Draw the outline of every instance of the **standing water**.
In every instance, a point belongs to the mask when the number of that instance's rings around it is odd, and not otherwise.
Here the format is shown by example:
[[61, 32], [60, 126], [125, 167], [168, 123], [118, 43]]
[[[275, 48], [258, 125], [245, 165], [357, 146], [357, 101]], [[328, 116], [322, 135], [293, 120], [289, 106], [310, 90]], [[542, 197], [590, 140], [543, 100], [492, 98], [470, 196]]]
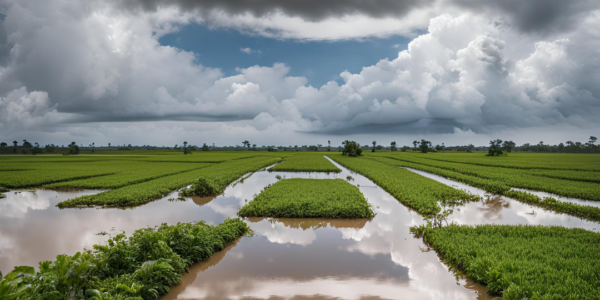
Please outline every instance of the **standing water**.
[[[54, 259], [57, 254], [73, 254], [96, 243], [105, 242], [111, 235], [124, 231], [129, 234], [135, 229], [167, 223], [205, 221], [210, 224], [217, 224], [229, 217], [235, 217], [238, 210], [269, 184], [275, 183], [277, 175], [288, 178], [349, 178], [349, 182], [358, 186], [376, 212], [375, 218], [355, 220], [249, 218], [247, 222], [254, 232], [254, 236], [242, 238], [208, 260], [193, 265], [191, 269], [164, 299], [299, 298], [329, 299], [334, 298], [350, 299], [369, 298], [450, 299], [491, 299], [483, 286], [457, 276], [443, 264], [435, 253], [409, 233], [409, 227], [425, 223], [423, 218], [410, 210], [362, 175], [353, 173], [335, 163], [343, 172], [327, 174], [323, 173], [257, 172], [227, 188], [223, 196], [205, 198], [189, 198], [184, 201], [168, 201], [177, 197], [177, 192], [143, 206], [130, 209], [56, 209], [56, 203], [80, 195], [98, 192], [90, 191], [67, 193], [40, 190], [32, 192], [7, 193], [8, 198], [0, 199], [0, 271], [6, 273], [16, 265], [37, 265], [38, 261]], [[530, 216], [531, 208], [516, 201], [504, 202], [482, 201], [454, 209], [453, 217], [458, 223], [546, 224], [588, 228], [597, 227], [595, 223], [539, 210]]]

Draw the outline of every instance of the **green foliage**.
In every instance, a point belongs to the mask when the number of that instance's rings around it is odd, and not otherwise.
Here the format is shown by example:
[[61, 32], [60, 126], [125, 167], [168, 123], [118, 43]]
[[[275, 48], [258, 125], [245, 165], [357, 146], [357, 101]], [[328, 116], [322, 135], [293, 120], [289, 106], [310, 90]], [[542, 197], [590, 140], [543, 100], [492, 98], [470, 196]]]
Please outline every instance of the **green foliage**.
[[[206, 178], [214, 183], [221, 193], [227, 185], [245, 174], [265, 167], [274, 163], [279, 160], [278, 158], [264, 157], [257, 157], [246, 159], [236, 160], [215, 165], [205, 168], [194, 170], [160, 178], [92, 195], [83, 196], [71, 199], [61, 202], [57, 205], [59, 208], [90, 207], [94, 206], [103, 207], [123, 207], [139, 205], [158, 199], [168, 194], [173, 191], [191, 184], [197, 182], [198, 178]], [[187, 194], [190, 192], [183, 192]]]
[[542, 199], [535, 195], [518, 191], [511, 191], [504, 192], [505, 195], [519, 200], [526, 203], [547, 209], [553, 210], [553, 211], [570, 215], [594, 221], [600, 222], [600, 208], [593, 206], [585, 205], [581, 205], [574, 203], [560, 201], [549, 197]]
[[369, 218], [373, 216], [373, 211], [358, 188], [341, 179], [296, 179], [281, 180], [267, 188], [251, 201], [239, 210], [238, 215], [245, 217], [278, 217], [301, 218]]
[[490, 146], [488, 152], [489, 153], [485, 155], [487, 156], [499, 156], [503, 154], [502, 148], [503, 150], [502, 141], [503, 140], [498, 139], [496, 140], [494, 140], [490, 141]]
[[370, 159], [350, 159], [346, 157], [338, 155], [332, 155], [331, 158], [342, 165], [369, 178], [405, 205], [414, 209], [422, 215], [432, 215], [441, 211], [437, 201], [475, 201], [480, 199], [480, 196], [472, 195], [464, 191], [455, 189], [433, 180], [404, 169], [392, 166]]
[[465, 272], [468, 277], [487, 286], [489, 294], [500, 295], [505, 299], [600, 299], [600, 277], [597, 272], [600, 268], [600, 253], [597, 248], [600, 243], [600, 234], [582, 229], [567, 229], [562, 227], [486, 225], [472, 226], [452, 224], [441, 228], [428, 228], [423, 230], [423, 239], [437, 250], [447, 263]]
[[0, 299], [17, 300], [33, 299], [46, 300], [72, 299], [109, 300], [155, 300], [168, 293], [171, 287], [179, 283], [181, 274], [185, 273], [192, 263], [207, 259], [241, 236], [249, 232], [248, 226], [239, 219], [228, 219], [217, 226], [211, 226], [204, 223], [181, 223], [171, 226], [164, 224], [156, 228], [147, 228], [138, 230], [129, 238], [122, 234], [110, 239], [106, 245], [95, 245], [93, 251], [78, 253], [73, 256], [59, 255], [55, 261], [45, 261], [41, 263], [37, 274], [32, 267], [18, 267], [5, 277], [0, 277]]
[[246, 174], [264, 168], [277, 162], [279, 158], [256, 157], [255, 158], [233, 161], [234, 162], [225, 163], [205, 169], [206, 171], [195, 181], [191, 187], [181, 191], [181, 195], [186, 196], [213, 196], [221, 194], [225, 189], [229, 185]]
[[269, 171], [280, 171], [303, 172], [341, 172], [341, 170], [334, 165], [328, 160], [320, 154], [304, 154], [304, 153], [284, 158], [285, 161], [269, 169]]
[[117, 173], [109, 175], [92, 177], [92, 178], [73, 180], [45, 185], [42, 188], [55, 190], [68, 189], [113, 189], [144, 182], [163, 177], [199, 169], [210, 166], [211, 164], [200, 163], [188, 164], [176, 162], [166, 163], [156, 163], [133, 161], [119, 162], [118, 167], [114, 169]]
[[352, 157], [362, 156], [362, 149], [360, 148], [360, 144], [354, 141], [351, 141], [347, 140], [342, 143], [344, 147], [342, 151], [342, 155]]
[[[599, 175], [593, 175], [586, 181], [580, 180], [591, 172], [578, 173], [577, 171], [568, 171], [542, 170], [536, 169], [526, 170], [509, 167], [494, 167], [477, 165], [461, 162], [455, 162], [443, 161], [438, 158], [439, 154], [435, 155], [437, 157], [395, 153], [384, 156], [402, 161], [394, 164], [400, 166], [409, 167], [433, 173], [478, 187], [497, 194], [502, 194], [511, 187], [547, 192], [562, 196], [591, 200], [600, 200], [600, 190], [597, 183], [593, 182]], [[563, 180], [556, 177], [571, 178], [571, 180]], [[461, 156], [468, 156], [467, 153]]]

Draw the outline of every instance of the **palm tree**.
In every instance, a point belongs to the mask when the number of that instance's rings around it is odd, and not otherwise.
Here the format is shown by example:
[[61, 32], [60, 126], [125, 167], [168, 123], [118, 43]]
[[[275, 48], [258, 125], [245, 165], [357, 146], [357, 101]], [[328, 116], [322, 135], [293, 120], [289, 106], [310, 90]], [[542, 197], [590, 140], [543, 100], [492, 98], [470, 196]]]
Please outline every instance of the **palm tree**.
[[418, 141], [414, 140], [413, 143], [415, 150], [417, 147]]
[[16, 140], [14, 142], [13, 140], [14, 147], [17, 147], [18, 143]]

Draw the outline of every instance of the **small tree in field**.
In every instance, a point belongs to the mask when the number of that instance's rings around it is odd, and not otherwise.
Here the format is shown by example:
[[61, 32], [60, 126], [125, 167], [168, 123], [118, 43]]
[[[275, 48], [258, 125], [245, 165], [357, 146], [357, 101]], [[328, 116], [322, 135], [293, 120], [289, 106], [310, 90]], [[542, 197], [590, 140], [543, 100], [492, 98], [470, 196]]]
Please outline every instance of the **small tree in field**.
[[397, 151], [396, 145], [398, 144], [394, 141], [393, 142], [392, 141], [390, 145], [391, 147], [391, 151], [394, 152], [392, 151]]
[[373, 145], [372, 152], [375, 152], [376, 145], [376, 141], [373, 141], [372, 143]]
[[207, 151], [209, 150], [209, 146], [205, 143], [203, 143], [203, 145], [201, 149], [203, 151]]
[[429, 141], [425, 141], [427, 140], [422, 139], [419, 147], [422, 153], [426, 153], [431, 150], [432, 143]]
[[490, 147], [486, 156], [498, 156], [503, 154], [502, 147], [502, 140], [498, 139], [496, 140], [494, 140], [490, 141]]
[[347, 140], [342, 143], [344, 147], [342, 151], [342, 155], [347, 155], [351, 157], [355, 157], [363, 155], [362, 154], [362, 149], [360, 149], [360, 144], [359, 144], [354, 141], [351, 141]]

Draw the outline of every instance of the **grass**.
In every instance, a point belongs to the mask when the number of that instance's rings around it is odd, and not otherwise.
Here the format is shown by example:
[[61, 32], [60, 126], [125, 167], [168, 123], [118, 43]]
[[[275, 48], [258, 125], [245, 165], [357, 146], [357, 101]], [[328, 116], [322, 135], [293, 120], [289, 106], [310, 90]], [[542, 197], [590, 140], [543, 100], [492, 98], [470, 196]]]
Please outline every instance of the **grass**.
[[160, 198], [175, 190], [179, 189], [198, 181], [198, 178], [211, 178], [210, 182], [215, 182], [215, 193], [221, 192], [227, 185], [225, 184], [228, 179], [232, 181], [247, 173], [269, 166], [279, 160], [278, 158], [266, 157], [257, 157], [252, 159], [236, 160], [219, 164], [210, 167], [194, 170], [160, 178], [92, 195], [88, 195], [75, 198], [60, 202], [57, 206], [61, 208], [108, 207], [126, 207], [140, 205]]
[[[532, 194], [510, 190], [511, 186], [509, 185], [516, 177], [525, 180], [517, 174], [510, 176], [500, 170], [500, 174], [508, 178], [508, 182], [496, 179], [488, 179], [481, 173], [472, 173], [458, 167], [451, 167], [447, 165], [439, 167], [435, 167], [422, 162], [415, 163], [400, 159], [395, 159], [384, 157], [372, 157], [373, 160], [393, 166], [409, 167], [445, 177], [473, 186], [483, 189], [487, 192], [500, 195], [504, 195], [532, 205], [558, 212], [594, 221], [600, 221], [600, 208], [593, 206], [560, 201], [553, 198], [541, 198]], [[534, 181], [542, 181], [546, 180], [555, 183], [551, 178], [537, 177]], [[570, 185], [564, 182], [562, 185], [552, 186], [551, 190], [555, 191], [558, 188]], [[576, 187], [580, 184], [595, 185], [591, 183], [573, 182], [572, 184]], [[531, 186], [524, 182], [520, 182], [517, 186]], [[527, 172], [527, 170], [519, 170], [518, 172]], [[495, 170], [487, 170], [491, 173]], [[539, 186], [536, 187], [545, 190]], [[474, 175], [479, 174], [481, 177]], [[487, 166], [486, 168], [493, 169]], [[462, 171], [463, 173], [456, 171]]]
[[55, 190], [74, 189], [114, 189], [147, 181], [176, 174], [199, 169], [211, 166], [211, 164], [203, 163], [148, 163], [134, 161], [136, 162], [124, 162], [127, 168], [118, 172], [119, 173], [109, 175], [77, 180], [73, 180], [45, 185], [42, 188]]
[[321, 154], [300, 154], [285, 158], [285, 161], [269, 169], [269, 171], [279, 171], [302, 172], [341, 172], [341, 170], [334, 165]]
[[374, 215], [371, 208], [358, 188], [341, 179], [285, 179], [278, 182], [264, 190], [250, 202], [238, 211], [238, 215], [244, 217], [271, 217], [294, 218], [369, 218]]
[[443, 258], [447, 263], [462, 271], [470, 278], [487, 286], [489, 294], [500, 295], [505, 299], [600, 299], [600, 252], [597, 247], [600, 243], [600, 234], [580, 229], [567, 229], [562, 227], [486, 225], [472, 226], [454, 224], [446, 227], [425, 229], [423, 237]]
[[106, 245], [95, 245], [93, 251], [86, 251], [73, 256], [58, 255], [56, 261], [45, 261], [40, 263], [38, 273], [31, 267], [17, 267], [0, 282], [0, 299], [24, 300], [29, 299], [67, 299], [154, 300], [168, 293], [171, 287], [179, 283], [181, 275], [186, 272], [192, 263], [208, 259], [216, 252], [223, 250], [225, 246], [250, 231], [249, 227], [239, 219], [228, 219], [216, 226], [211, 226], [204, 223], [181, 223], [171, 226], [164, 224], [156, 228], [147, 228], [138, 230], [129, 237], [120, 234], [110, 239]]
[[375, 161], [366, 157], [348, 157], [338, 154], [329, 156], [338, 163], [348, 168], [365, 176], [370, 179], [405, 205], [415, 210], [422, 215], [433, 215], [441, 211], [437, 201], [475, 201], [480, 199], [479, 196], [470, 194], [462, 190], [455, 189], [433, 180], [414, 173], [410, 171]]

